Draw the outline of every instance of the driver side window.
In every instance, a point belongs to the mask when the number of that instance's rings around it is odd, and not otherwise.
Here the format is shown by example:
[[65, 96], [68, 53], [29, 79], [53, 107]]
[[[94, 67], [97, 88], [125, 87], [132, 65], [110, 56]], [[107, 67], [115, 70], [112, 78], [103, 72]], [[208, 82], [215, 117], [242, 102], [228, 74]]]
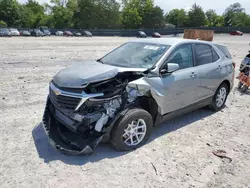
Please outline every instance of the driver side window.
[[193, 56], [192, 45], [190, 44], [185, 44], [176, 48], [170, 55], [167, 60], [167, 63], [174, 63], [178, 64], [180, 68], [178, 69], [183, 69], [191, 67], [193, 67]]

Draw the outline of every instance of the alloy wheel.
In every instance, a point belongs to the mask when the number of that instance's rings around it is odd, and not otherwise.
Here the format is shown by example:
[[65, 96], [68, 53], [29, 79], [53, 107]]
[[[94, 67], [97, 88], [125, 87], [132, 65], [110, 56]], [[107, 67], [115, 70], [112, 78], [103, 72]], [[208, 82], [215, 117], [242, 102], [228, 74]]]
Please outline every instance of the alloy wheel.
[[226, 99], [227, 95], [227, 91], [225, 87], [224, 87], [220, 88], [220, 89], [217, 94], [216, 99], [216, 103], [217, 107], [221, 107], [224, 103]]
[[141, 143], [143, 140], [145, 136], [147, 131], [147, 127], [145, 121], [143, 119], [133, 120], [130, 124], [128, 124], [124, 131], [123, 138], [124, 143], [129, 146], [135, 146]]

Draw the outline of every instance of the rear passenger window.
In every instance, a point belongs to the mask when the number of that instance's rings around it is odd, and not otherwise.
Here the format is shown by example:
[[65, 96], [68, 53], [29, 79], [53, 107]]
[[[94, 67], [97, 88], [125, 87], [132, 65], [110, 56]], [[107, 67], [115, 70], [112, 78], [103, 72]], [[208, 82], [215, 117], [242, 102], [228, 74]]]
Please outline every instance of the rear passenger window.
[[214, 62], [215, 62], [219, 59], [219, 55], [217, 53], [211, 46], [203, 44], [197, 44], [195, 45], [196, 57], [196, 66], [207, 64]]

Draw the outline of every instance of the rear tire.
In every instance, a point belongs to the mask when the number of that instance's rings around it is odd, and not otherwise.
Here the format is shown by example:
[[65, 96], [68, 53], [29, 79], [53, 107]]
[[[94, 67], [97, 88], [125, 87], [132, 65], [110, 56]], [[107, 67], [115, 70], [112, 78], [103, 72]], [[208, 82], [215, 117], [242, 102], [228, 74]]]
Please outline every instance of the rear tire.
[[144, 110], [139, 108], [134, 108], [136, 109], [131, 109], [120, 119], [119, 120], [113, 130], [112, 130], [110, 142], [113, 148], [117, 151], [128, 151], [136, 149], [142, 146], [147, 140], [151, 134], [153, 127], [153, 122], [152, 117], [148, 112]]
[[217, 90], [213, 98], [213, 99], [212, 103], [210, 107], [215, 111], [219, 111], [224, 108], [225, 103], [227, 99], [229, 91], [228, 85], [226, 83], [222, 83]]

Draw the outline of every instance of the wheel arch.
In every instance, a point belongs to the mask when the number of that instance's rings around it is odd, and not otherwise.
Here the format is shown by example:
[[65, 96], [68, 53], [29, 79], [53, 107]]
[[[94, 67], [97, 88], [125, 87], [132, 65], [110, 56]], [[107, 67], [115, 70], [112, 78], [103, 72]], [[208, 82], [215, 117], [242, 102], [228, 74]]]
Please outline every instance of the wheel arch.
[[229, 92], [231, 88], [231, 84], [229, 80], [225, 80], [219, 85], [218, 89], [224, 82], [228, 87], [228, 92]]
[[152, 97], [145, 96], [141, 96], [136, 99], [136, 105], [145, 110], [152, 116], [153, 122], [154, 124], [157, 120], [158, 112], [158, 105], [154, 98]]

